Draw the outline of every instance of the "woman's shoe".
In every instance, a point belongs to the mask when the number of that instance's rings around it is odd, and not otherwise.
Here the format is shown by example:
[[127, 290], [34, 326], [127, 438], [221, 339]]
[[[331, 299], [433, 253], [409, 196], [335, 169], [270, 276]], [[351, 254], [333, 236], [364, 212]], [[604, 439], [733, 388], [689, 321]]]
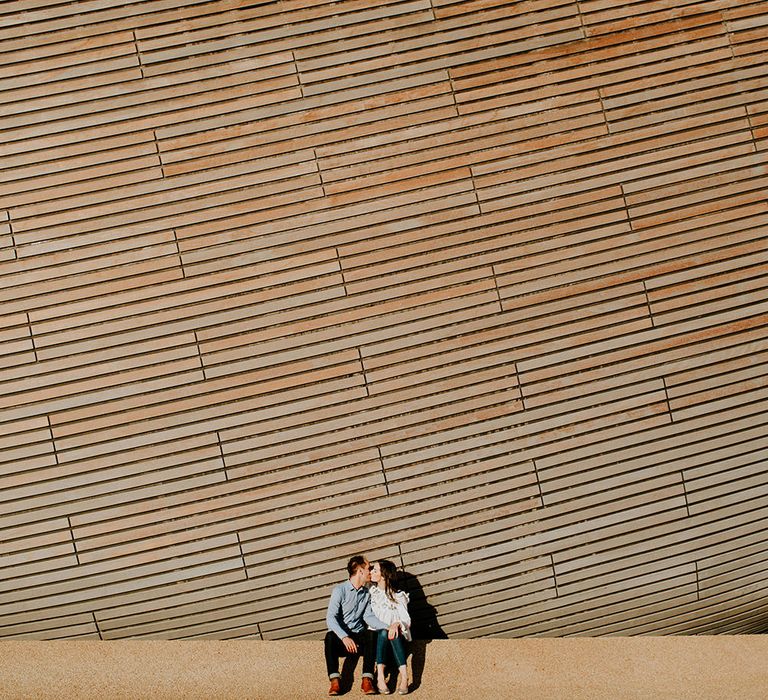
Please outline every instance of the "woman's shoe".
[[409, 693], [408, 679], [407, 675], [403, 676], [401, 673], [398, 678], [398, 682], [397, 691], [399, 695], [405, 695]]
[[377, 682], [377, 688], [379, 693], [385, 695], [391, 694], [389, 689], [386, 682], [380, 679]]

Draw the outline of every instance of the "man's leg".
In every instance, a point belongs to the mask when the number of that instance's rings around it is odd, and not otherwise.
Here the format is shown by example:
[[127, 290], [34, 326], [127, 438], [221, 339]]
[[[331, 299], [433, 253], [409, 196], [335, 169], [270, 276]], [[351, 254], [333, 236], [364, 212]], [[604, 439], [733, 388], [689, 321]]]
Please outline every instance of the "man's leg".
[[377, 632], [374, 630], [367, 630], [360, 634], [363, 647], [363, 659], [362, 676], [373, 679], [374, 675], [374, 667], [376, 648]]
[[326, 664], [329, 679], [340, 677], [339, 668], [339, 657], [347, 655], [346, 649], [335, 633], [328, 631], [324, 640], [324, 648]]
[[358, 646], [358, 652], [363, 654], [363, 663], [361, 687], [363, 693], [367, 695], [374, 695], [376, 692], [373, 680], [373, 669], [375, 650], [375, 639], [369, 631], [362, 632], [353, 634], [353, 638]]

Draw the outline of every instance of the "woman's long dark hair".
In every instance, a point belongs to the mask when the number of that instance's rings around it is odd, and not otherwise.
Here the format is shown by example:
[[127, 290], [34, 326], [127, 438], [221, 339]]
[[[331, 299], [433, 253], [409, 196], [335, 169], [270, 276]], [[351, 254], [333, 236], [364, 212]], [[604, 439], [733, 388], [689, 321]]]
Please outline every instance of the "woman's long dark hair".
[[392, 561], [386, 560], [378, 560], [382, 579], [384, 580], [385, 585], [384, 589], [387, 596], [389, 598], [393, 601], [395, 600], [395, 593], [400, 590], [398, 583], [398, 574], [396, 565]]

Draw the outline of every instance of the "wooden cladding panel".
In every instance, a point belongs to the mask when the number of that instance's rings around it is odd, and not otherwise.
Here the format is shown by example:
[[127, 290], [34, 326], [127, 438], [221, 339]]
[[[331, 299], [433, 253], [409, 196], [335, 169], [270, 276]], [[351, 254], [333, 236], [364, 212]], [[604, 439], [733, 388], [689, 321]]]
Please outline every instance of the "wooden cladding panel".
[[10, 638], [316, 638], [323, 633], [326, 598], [352, 552], [393, 559], [410, 573], [416, 626], [455, 637], [757, 632], [766, 607], [768, 482], [766, 426], [768, 400], [767, 3], [726, 0], [618, 3], [611, 0], [415, 0], [130, 2], [15, 0], [0, 9], [0, 427], [0, 636]]

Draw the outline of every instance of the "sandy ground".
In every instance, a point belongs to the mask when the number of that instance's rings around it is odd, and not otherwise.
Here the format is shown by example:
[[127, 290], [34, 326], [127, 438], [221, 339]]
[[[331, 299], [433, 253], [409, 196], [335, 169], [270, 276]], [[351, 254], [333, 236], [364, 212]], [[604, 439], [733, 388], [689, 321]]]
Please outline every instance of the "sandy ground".
[[[625, 698], [763, 700], [768, 699], [768, 636], [573, 639], [445, 640], [414, 644], [412, 697], [419, 700], [472, 698], [621, 700]], [[321, 642], [202, 641], [22, 642], [0, 642], [0, 699], [9, 700], [20, 698], [49, 699], [139, 700], [153, 698], [213, 699], [324, 698], [327, 692]], [[358, 666], [353, 687], [345, 697], [360, 698]]]

